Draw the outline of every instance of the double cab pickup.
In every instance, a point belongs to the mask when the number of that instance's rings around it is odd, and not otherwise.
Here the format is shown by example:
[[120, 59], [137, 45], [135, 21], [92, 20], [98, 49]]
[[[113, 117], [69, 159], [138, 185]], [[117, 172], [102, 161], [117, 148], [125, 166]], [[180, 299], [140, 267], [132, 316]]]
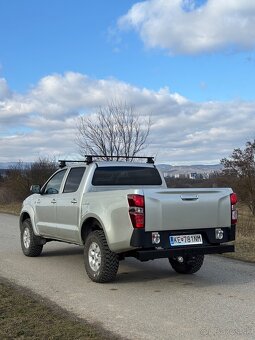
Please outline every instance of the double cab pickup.
[[89, 157], [83, 162], [75, 162], [61, 161], [61, 168], [53, 174], [43, 186], [35, 185], [31, 187], [32, 195], [25, 199], [20, 216], [21, 247], [25, 256], [39, 256], [45, 244], [50, 241], [58, 241], [76, 244], [84, 247], [84, 260], [86, 272], [90, 279], [96, 282], [106, 282], [113, 281], [116, 277], [119, 265], [119, 261], [131, 256], [143, 261], [161, 258], [168, 258], [171, 266], [177, 273], [190, 274], [197, 272], [202, 266], [205, 254], [220, 254], [234, 251], [234, 245], [227, 243], [235, 239], [235, 229], [237, 221], [237, 212], [236, 208], [237, 198], [236, 194], [229, 188], [177, 189], [167, 187], [163, 176], [150, 157], [147, 163], [99, 161]]

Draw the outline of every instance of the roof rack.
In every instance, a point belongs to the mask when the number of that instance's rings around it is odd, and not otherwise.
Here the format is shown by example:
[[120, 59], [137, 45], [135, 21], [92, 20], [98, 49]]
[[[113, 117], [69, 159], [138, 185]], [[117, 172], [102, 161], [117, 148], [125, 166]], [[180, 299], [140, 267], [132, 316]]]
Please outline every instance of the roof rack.
[[93, 158], [102, 158], [106, 160], [107, 161], [111, 161], [109, 160], [115, 159], [120, 160], [118, 159], [123, 159], [127, 161], [135, 159], [147, 159], [147, 163], [152, 164], [154, 164], [154, 157], [150, 157], [132, 156], [124, 156], [118, 155], [120, 156], [104, 155], [85, 155], [85, 161], [88, 165], [89, 164], [93, 162]]
[[85, 159], [84, 161], [80, 160], [59, 160], [59, 166], [60, 168], [64, 168], [66, 165], [66, 163], [84, 163], [89, 164], [93, 163], [93, 158], [103, 158], [108, 161], [109, 161], [114, 158], [119, 159], [125, 159], [126, 161], [136, 159], [147, 159], [147, 163], [150, 164], [154, 164], [154, 157], [149, 157], [131, 156], [120, 156], [102, 155], [85, 155]]
[[77, 162], [75, 163], [84, 163], [84, 161], [80, 160], [61, 160], [57, 161], [59, 162], [59, 168], [63, 168], [67, 165], [65, 164], [70, 162], [71, 163]]

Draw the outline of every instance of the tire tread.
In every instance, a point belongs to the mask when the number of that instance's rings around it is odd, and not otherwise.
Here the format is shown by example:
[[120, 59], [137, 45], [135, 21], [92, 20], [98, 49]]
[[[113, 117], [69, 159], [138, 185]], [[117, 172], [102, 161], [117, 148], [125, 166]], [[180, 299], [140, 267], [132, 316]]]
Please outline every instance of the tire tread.
[[[119, 263], [118, 255], [110, 250], [107, 243], [103, 230], [95, 230], [89, 234], [85, 243], [84, 255], [85, 259], [85, 265], [86, 271], [89, 277], [92, 281], [100, 283], [104, 283], [113, 281], [116, 277], [117, 271], [118, 271]], [[101, 252], [101, 265], [99, 275], [95, 275], [90, 269], [87, 256], [90, 242], [91, 239], [95, 239], [100, 242]]]
[[[26, 219], [22, 224], [21, 235], [21, 244], [22, 250], [24, 254], [25, 255], [29, 257], [36, 257], [40, 255], [42, 251], [43, 247], [43, 245], [38, 244], [40, 237], [39, 237], [34, 234], [32, 226], [31, 221], [30, 219]], [[30, 233], [30, 246], [28, 249], [24, 247], [23, 240], [23, 232], [26, 226], [27, 228], [28, 226]]]

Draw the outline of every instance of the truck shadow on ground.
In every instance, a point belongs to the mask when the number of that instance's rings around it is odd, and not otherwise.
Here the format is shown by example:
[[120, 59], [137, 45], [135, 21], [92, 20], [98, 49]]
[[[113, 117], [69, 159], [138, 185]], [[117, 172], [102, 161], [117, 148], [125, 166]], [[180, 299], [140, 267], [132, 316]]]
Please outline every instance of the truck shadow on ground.
[[[251, 264], [250, 267], [250, 271], [243, 269], [243, 275], [236, 275], [237, 272], [228, 267], [228, 260], [224, 259], [224, 268], [222, 268], [222, 261], [211, 263], [206, 259], [203, 267], [197, 273], [189, 275], [176, 273], [171, 267], [167, 259], [147, 262], [142, 263], [134, 259], [129, 259], [122, 262], [121, 261], [116, 283], [123, 284], [133, 282], [146, 282], [159, 281], [161, 280], [165, 282], [173, 283], [184, 286], [191, 286], [204, 287], [222, 285], [242, 285], [251, 282], [255, 282], [255, 266]], [[239, 273], [240, 269], [238, 269]]]
[[[53, 243], [49, 249], [43, 249], [43, 250], [40, 256], [43, 257], [48, 257], [63, 256], [78, 255], [76, 254], [83, 255], [83, 247], [79, 246], [75, 246], [71, 245], [72, 246], [61, 245], [57, 244], [57, 248], [54, 249], [54, 247]], [[48, 244], [44, 247], [46, 248], [48, 245]]]
[[[235, 285], [242, 285], [251, 282], [255, 282], [255, 265], [244, 263], [234, 260], [214, 256], [205, 257], [204, 266], [196, 273], [191, 275], [179, 274], [172, 269], [167, 259], [163, 259], [145, 262], [141, 262], [133, 258], [128, 258], [123, 261], [121, 261], [115, 282], [118, 286], [133, 283], [143, 283], [156, 282], [160, 285], [160, 281], [164, 282], [165, 286], [166, 281], [173, 284], [177, 284], [183, 286], [190, 286], [203, 287], [234, 284]], [[67, 246], [63, 244], [50, 244], [48, 249], [45, 247], [41, 255], [45, 259], [55, 257], [65, 257], [65, 261], [72, 262], [76, 257], [76, 256], [83, 260], [83, 246]], [[240, 270], [243, 275], [236, 275], [238, 271], [240, 274]], [[239, 265], [235, 268], [237, 262]]]

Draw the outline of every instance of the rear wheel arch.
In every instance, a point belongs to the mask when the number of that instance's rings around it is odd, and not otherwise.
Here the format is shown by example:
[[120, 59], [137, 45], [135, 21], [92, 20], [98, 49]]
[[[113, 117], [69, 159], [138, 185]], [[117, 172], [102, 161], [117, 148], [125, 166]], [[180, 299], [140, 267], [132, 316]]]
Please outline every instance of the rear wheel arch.
[[83, 223], [81, 229], [81, 237], [84, 245], [86, 240], [86, 239], [90, 233], [96, 230], [103, 230], [103, 228], [101, 224], [97, 219], [93, 217], [88, 217]]

